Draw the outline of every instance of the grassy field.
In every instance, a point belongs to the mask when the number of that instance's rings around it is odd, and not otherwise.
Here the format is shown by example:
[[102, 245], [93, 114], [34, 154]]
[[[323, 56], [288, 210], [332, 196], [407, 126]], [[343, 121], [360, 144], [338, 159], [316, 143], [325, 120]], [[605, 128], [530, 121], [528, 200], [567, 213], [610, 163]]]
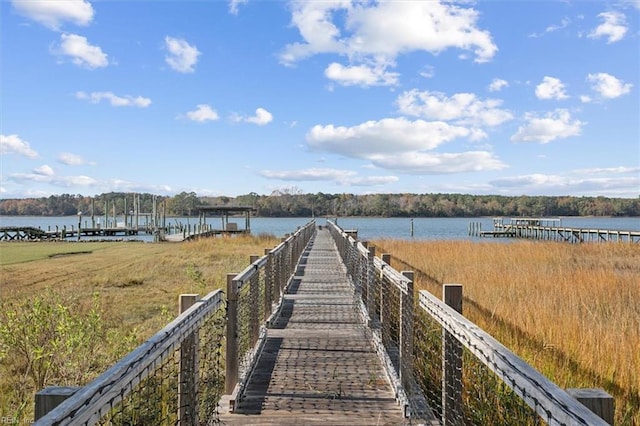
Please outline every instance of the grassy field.
[[[569, 244], [523, 241], [504, 244], [451, 241], [402, 241], [384, 240], [375, 242], [377, 253], [392, 252], [394, 268], [416, 270], [416, 285], [440, 296], [442, 283], [463, 283], [465, 294], [464, 314], [562, 387], [601, 387], [616, 397], [616, 425], [640, 424], [640, 247], [627, 244]], [[0, 335], [11, 318], [6, 312], [28, 313], [24, 325], [38, 315], [53, 314], [68, 317], [67, 327], [78, 326], [75, 337], [85, 346], [70, 347], [68, 356], [49, 376], [39, 377], [47, 384], [69, 385], [86, 382], [155, 332], [176, 315], [178, 295], [182, 293], [204, 293], [225, 286], [227, 272], [239, 272], [247, 265], [250, 254], [261, 254], [278, 243], [277, 239], [265, 236], [209, 239], [179, 244], [119, 243], [0, 243]], [[14, 349], [0, 339], [0, 418], [31, 419], [36, 386], [33, 371], [16, 357]], [[34, 330], [26, 328], [23, 335], [29, 335]], [[47, 309], [43, 308], [46, 301], [53, 302]]]
[[[178, 296], [182, 293], [197, 293], [202, 295], [226, 285], [226, 274], [240, 271], [246, 267], [252, 254], [263, 255], [265, 248], [273, 248], [280, 241], [270, 236], [211, 238], [191, 242], [154, 244], [135, 242], [83, 243], [56, 242], [40, 243], [0, 243], [0, 417], [19, 421], [32, 419], [33, 401], [38, 381], [45, 385], [73, 385], [87, 382], [104, 370], [112, 363], [159, 330], [177, 314]], [[74, 358], [47, 363], [47, 373], [38, 373], [35, 361], [28, 362], [20, 351], [25, 341], [43, 348], [30, 354], [32, 358], [39, 358], [51, 340], [60, 336], [61, 326], [69, 337], [62, 355]], [[57, 330], [49, 330], [39, 324], [53, 317], [65, 317], [65, 322], [56, 324]], [[89, 349], [72, 342], [85, 340]], [[87, 370], [88, 374], [71, 371], [73, 365], [76, 370]], [[16, 332], [23, 336], [14, 339]]]
[[564, 388], [603, 388], [616, 399], [616, 425], [640, 425], [640, 247], [632, 244], [586, 244], [574, 245], [565, 243], [520, 241], [503, 244], [454, 241], [406, 241], [385, 240], [375, 242], [377, 253], [392, 253], [394, 269], [416, 270], [416, 286], [440, 297], [442, 283], [462, 283], [465, 289], [464, 314], [560, 386]]

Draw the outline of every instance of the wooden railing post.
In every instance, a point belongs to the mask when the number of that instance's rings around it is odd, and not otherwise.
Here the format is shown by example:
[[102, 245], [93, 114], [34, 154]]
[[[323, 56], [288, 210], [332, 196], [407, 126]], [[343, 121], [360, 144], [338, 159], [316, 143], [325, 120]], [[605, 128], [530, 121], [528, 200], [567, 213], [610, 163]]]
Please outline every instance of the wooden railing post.
[[[67, 399], [74, 395], [81, 387], [76, 387], [50, 386], [36, 393], [35, 398], [35, 406], [34, 421], [36, 421], [47, 414]], [[17, 419], [16, 421], [13, 423], [17, 423]]]
[[[187, 425], [198, 424], [197, 417], [197, 389], [198, 385], [197, 381], [198, 373], [198, 338], [195, 332], [185, 338], [180, 347], [180, 365], [178, 377], [179, 388], [178, 397], [178, 424], [182, 426]], [[195, 304], [199, 296], [198, 294], [181, 294], [179, 297], [179, 313], [182, 313]]]
[[[461, 418], [463, 409], [462, 396], [462, 366], [463, 346], [454, 336], [443, 330], [442, 361], [442, 422], [443, 426], [456, 425], [462, 422]], [[461, 314], [462, 312], [463, 288], [461, 284], [445, 284], [443, 287], [443, 302]]]
[[[260, 296], [260, 290], [259, 271], [256, 269], [256, 276], [250, 280], [250, 297], [251, 301], [250, 314], [250, 322], [249, 326], [250, 334], [250, 346], [253, 347], [257, 341], [259, 336], [260, 320], [259, 316]], [[250, 255], [250, 264], [252, 264], [260, 258], [256, 255]]]
[[238, 293], [237, 284], [233, 279], [237, 274], [229, 273], [227, 276], [227, 316], [226, 339], [226, 350], [225, 365], [226, 369], [225, 382], [225, 394], [231, 395], [238, 380], [238, 374], [239, 368], [237, 331], [238, 327], [237, 304]]
[[571, 388], [566, 390], [566, 392], [575, 399], [601, 418], [610, 425], [614, 424], [615, 403], [614, 398], [602, 389], [589, 389]]
[[413, 300], [414, 278], [414, 271], [402, 271], [402, 275], [408, 279], [407, 286], [407, 290], [406, 294], [401, 291], [400, 300], [400, 336], [399, 341], [400, 365], [400, 383], [407, 389], [412, 376], [413, 364], [413, 334], [414, 304]]

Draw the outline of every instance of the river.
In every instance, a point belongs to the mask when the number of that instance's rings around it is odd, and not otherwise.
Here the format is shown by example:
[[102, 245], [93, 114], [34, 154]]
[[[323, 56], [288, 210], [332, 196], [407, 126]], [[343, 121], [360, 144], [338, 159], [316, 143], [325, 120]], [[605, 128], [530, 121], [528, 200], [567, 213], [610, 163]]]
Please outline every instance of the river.
[[[470, 222], [481, 223], [483, 230], [492, 230], [492, 217], [472, 218], [384, 218], [352, 217], [340, 217], [337, 224], [344, 229], [357, 230], [360, 238], [367, 240], [388, 238], [438, 240], [443, 239], [472, 240], [479, 241], [480, 237], [470, 237], [467, 232]], [[562, 217], [561, 226], [566, 227], [634, 231], [640, 231], [640, 217]], [[60, 229], [65, 226], [69, 229], [78, 227], [78, 216], [51, 217], [35, 216], [0, 216], [0, 227], [15, 226], [31, 226], [45, 230], [55, 230], [56, 226]], [[311, 218], [271, 218], [253, 217], [250, 222], [252, 234], [270, 234], [280, 237], [295, 230], [308, 222]], [[199, 221], [197, 217], [183, 218], [172, 217], [165, 220], [167, 224], [197, 225]], [[236, 222], [239, 229], [244, 229], [244, 217], [231, 217], [228, 222]], [[141, 234], [127, 238], [152, 242], [153, 236]], [[91, 217], [81, 217], [82, 227], [92, 227]], [[221, 219], [218, 218], [207, 218], [207, 223], [216, 227]], [[326, 218], [316, 218], [317, 224], [322, 225], [326, 222]], [[120, 236], [115, 238], [121, 239], [124, 237]]]

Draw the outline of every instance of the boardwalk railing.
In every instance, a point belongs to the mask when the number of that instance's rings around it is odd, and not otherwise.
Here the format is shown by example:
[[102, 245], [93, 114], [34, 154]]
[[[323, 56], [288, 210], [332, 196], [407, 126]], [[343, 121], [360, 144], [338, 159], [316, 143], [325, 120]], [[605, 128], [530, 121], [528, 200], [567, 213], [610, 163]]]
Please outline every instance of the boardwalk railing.
[[88, 385], [79, 389], [53, 388], [51, 392], [42, 392], [43, 396], [55, 396], [56, 389], [62, 389], [66, 399], [50, 412], [45, 398], [40, 409], [36, 395], [36, 425], [91, 425], [98, 424], [121, 425], [189, 425], [215, 423], [218, 416], [219, 403], [223, 394], [232, 392], [251, 364], [251, 355], [260, 335], [260, 324], [276, 310], [282, 293], [293, 275], [297, 261], [315, 231], [315, 223], [311, 221], [260, 258], [252, 258], [252, 264], [239, 274], [230, 274], [226, 297], [223, 291], [217, 290], [200, 299], [195, 295], [182, 295], [181, 300], [182, 314]]
[[462, 285], [444, 285], [443, 302], [424, 290], [418, 292], [418, 300], [414, 300], [413, 273], [409, 271], [399, 272], [390, 267], [390, 256], [375, 257], [375, 248], [359, 241], [333, 223], [327, 223], [361, 301], [363, 315], [367, 316], [383, 359], [386, 364], [399, 401], [404, 404], [408, 415], [413, 418], [427, 417], [426, 410], [434, 410], [444, 425], [489, 424], [542, 424], [603, 425], [607, 423], [460, 314], [462, 307]]

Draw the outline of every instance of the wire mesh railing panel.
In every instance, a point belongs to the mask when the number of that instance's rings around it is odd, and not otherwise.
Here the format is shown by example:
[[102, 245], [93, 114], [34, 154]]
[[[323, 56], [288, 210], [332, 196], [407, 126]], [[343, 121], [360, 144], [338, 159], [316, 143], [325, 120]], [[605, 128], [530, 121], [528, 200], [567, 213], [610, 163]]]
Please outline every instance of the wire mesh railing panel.
[[224, 357], [223, 352], [225, 319], [224, 310], [220, 309], [205, 319], [197, 333], [188, 336], [179, 347], [149, 367], [150, 373], [136, 385], [126, 391], [126, 397], [114, 399], [109, 405], [108, 413], [97, 423], [101, 425], [143, 426], [150, 425], [176, 425], [179, 419], [183, 424], [196, 425], [214, 424], [218, 418], [218, 404], [224, 388]]
[[174, 350], [171, 354], [153, 366], [152, 371], [145, 379], [139, 381], [137, 385], [123, 388], [124, 396], [113, 399], [103, 409], [108, 409], [108, 413], [96, 423], [102, 425], [126, 426], [163, 425], [173, 425], [177, 423], [178, 417], [178, 401], [176, 397], [178, 393], [179, 383], [180, 357], [179, 350]]
[[465, 349], [460, 363], [462, 367], [462, 382], [454, 387], [462, 389], [462, 401], [463, 411], [459, 413], [451, 413], [449, 424], [482, 425], [511, 425], [515, 424], [522, 425], [543, 425], [547, 423], [530, 407], [501, 379], [494, 373], [477, 357]]
[[251, 289], [250, 283], [246, 283], [249, 285], [245, 285], [238, 291], [237, 314], [237, 338], [239, 367], [239, 377], [243, 377], [250, 366], [250, 360], [247, 359], [247, 356], [253, 347], [252, 338], [252, 317], [257, 313], [255, 312], [257, 302], [254, 298]]
[[442, 328], [436, 321], [423, 311], [416, 311], [414, 318], [414, 363], [413, 370], [415, 382], [426, 399], [433, 412], [440, 418], [442, 417]]
[[399, 354], [400, 344], [400, 328], [401, 316], [399, 311], [400, 305], [401, 292], [399, 288], [385, 277], [378, 275], [375, 279], [375, 287], [380, 288], [380, 325], [382, 342], [392, 362], [396, 372], [399, 376], [400, 370], [400, 358]]
[[[441, 327], [442, 351], [441, 417], [444, 424], [513, 424], [534, 425], [547, 423], [554, 425], [574, 424], [579, 425], [603, 425], [604, 421], [518, 357], [488, 334], [446, 304], [425, 291], [420, 291], [419, 308]], [[425, 331], [420, 335], [430, 335]], [[425, 330], [433, 328], [428, 325]], [[425, 378], [431, 374], [424, 373]]]
[[218, 290], [198, 301], [173, 321], [88, 385], [81, 389], [45, 416], [37, 421], [36, 425], [91, 425], [95, 424], [114, 425], [174, 425], [179, 422], [196, 425], [209, 420], [211, 414], [215, 414], [214, 400], [218, 402], [224, 374], [221, 353], [225, 328], [222, 292]]
[[204, 325], [200, 328], [199, 337], [198, 366], [199, 364], [197, 393], [199, 424], [208, 424], [217, 423], [219, 418], [218, 404], [224, 391], [225, 377], [225, 368], [224, 351], [226, 316], [225, 310], [221, 309], [206, 319]]
[[[434, 413], [443, 420], [443, 424], [458, 425], [539, 425], [545, 423], [536, 413], [477, 357], [457, 343], [445, 339], [441, 325], [424, 312], [416, 312], [414, 326], [414, 361], [413, 370], [415, 381]], [[456, 346], [453, 351], [448, 350], [449, 354], [461, 354], [453, 357], [448, 356], [448, 365], [442, 363], [447, 354], [443, 352], [443, 345]], [[443, 406], [446, 411], [443, 415]]]

